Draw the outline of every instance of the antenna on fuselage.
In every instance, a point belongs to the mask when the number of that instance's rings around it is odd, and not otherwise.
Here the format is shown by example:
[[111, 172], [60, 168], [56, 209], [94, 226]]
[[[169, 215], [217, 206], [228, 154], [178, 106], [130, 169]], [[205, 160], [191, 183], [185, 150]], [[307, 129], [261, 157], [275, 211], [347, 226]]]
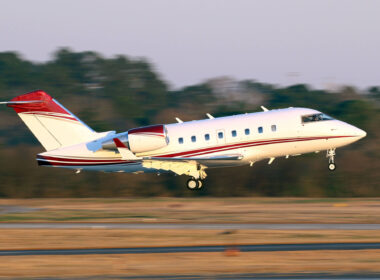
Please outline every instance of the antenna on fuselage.
[[183, 123], [183, 121], [177, 117], [175, 117], [176, 121], [179, 123]]
[[206, 116], [210, 119], [214, 119], [214, 118], [211, 114], [207, 113], [206, 112]]
[[264, 112], [269, 111], [266, 107], [262, 106], [261, 107], [261, 108]]

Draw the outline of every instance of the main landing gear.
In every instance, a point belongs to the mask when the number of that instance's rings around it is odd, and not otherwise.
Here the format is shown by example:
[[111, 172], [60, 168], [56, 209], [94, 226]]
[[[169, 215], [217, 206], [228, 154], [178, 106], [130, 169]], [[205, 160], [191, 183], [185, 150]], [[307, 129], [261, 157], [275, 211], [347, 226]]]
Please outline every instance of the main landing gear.
[[335, 152], [335, 148], [333, 149], [331, 149], [327, 150], [327, 152], [326, 156], [329, 160], [329, 162], [328, 167], [330, 171], [334, 171], [336, 169], [336, 165], [334, 161], [334, 158], [336, 154]]
[[190, 178], [187, 182], [187, 188], [190, 190], [197, 190], [201, 189], [203, 184], [202, 180], [193, 178]]

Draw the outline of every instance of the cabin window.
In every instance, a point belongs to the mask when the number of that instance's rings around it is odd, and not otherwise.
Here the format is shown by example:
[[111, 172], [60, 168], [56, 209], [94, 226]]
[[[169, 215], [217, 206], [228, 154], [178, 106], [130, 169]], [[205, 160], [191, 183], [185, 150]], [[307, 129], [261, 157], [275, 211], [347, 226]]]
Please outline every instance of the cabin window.
[[196, 142], [196, 136], [191, 136], [191, 140], [192, 142]]
[[250, 129], [246, 128], [245, 131], [245, 135], [249, 135], [250, 133]]
[[221, 139], [224, 137], [223, 134], [223, 132], [218, 132], [218, 138]]
[[258, 133], [263, 133], [263, 127], [258, 127]]
[[204, 136], [206, 141], [209, 141], [210, 139], [210, 135], [209, 134], [205, 134]]
[[272, 125], [271, 128], [272, 132], [275, 132], [277, 129], [276, 125]]
[[333, 118], [327, 115], [322, 113], [320, 113], [316, 114], [306, 115], [302, 116], [302, 122], [304, 123], [320, 121], [333, 120]]
[[178, 137], [178, 142], [179, 144], [183, 144], [183, 142], [184, 142], [182, 137], [180, 137], [179, 139]]
[[235, 130], [231, 131], [231, 133], [232, 137], [236, 137], [237, 135], [237, 134], [236, 130]]

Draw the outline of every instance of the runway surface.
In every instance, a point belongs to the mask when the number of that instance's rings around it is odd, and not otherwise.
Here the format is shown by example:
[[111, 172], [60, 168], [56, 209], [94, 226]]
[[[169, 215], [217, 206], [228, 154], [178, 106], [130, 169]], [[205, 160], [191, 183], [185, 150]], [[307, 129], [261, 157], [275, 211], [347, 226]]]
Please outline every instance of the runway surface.
[[78, 255], [101, 254], [140, 254], [163, 253], [216, 252], [223, 252], [229, 249], [238, 250], [242, 252], [255, 252], [292, 251], [332, 250], [359, 250], [380, 249], [380, 243], [304, 243], [302, 244], [271, 244], [249, 245], [238, 245], [234, 246], [230, 245], [202, 246], [190, 246], [156, 247], [123, 248], [98, 248], [76, 249], [55, 249], [33, 250], [0, 250], [0, 256], [18, 256], [41, 255]]
[[380, 224], [337, 224], [339, 223], [331, 224], [260, 224], [238, 223], [220, 223], [212, 224], [190, 223], [0, 223], [0, 229], [44, 229], [42, 228], [50, 229], [69, 229], [73, 228], [88, 229], [168, 229], [227, 229], [237, 229], [256, 229], [279, 230], [319, 230], [323, 229], [330, 230], [380, 230]]
[[[151, 279], [164, 280], [172, 279], [179, 280], [220, 280], [218, 279], [227, 280], [245, 280], [249, 279], [262, 280], [311, 280], [342, 279], [359, 280], [380, 279], [380, 273], [363, 273], [299, 273], [291, 274], [269, 273], [240, 273], [219, 274], [211, 275], [207, 274], [203, 275], [199, 274], [187, 275], [158, 275], [136, 276], [125, 276], [109, 275], [95, 276], [73, 277], [45, 277], [31, 278], [29, 279], [50, 280], [92, 280], [111, 279], [115, 280], [119, 279], [132, 280], [153, 280]], [[12, 280], [19, 279], [26, 279], [24, 278], [3, 278]]]

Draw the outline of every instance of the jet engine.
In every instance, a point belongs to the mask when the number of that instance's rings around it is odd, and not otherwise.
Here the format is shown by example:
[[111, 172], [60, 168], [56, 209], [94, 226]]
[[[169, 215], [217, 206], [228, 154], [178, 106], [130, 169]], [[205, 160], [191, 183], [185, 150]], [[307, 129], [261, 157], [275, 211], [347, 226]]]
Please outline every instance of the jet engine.
[[139, 153], [153, 151], [164, 147], [169, 144], [169, 140], [167, 136], [167, 131], [164, 125], [154, 125], [150, 126], [135, 128], [123, 133], [117, 134], [112, 138], [102, 143], [102, 149], [115, 149], [116, 146], [113, 140], [114, 138], [118, 138], [128, 149], [134, 153]]

